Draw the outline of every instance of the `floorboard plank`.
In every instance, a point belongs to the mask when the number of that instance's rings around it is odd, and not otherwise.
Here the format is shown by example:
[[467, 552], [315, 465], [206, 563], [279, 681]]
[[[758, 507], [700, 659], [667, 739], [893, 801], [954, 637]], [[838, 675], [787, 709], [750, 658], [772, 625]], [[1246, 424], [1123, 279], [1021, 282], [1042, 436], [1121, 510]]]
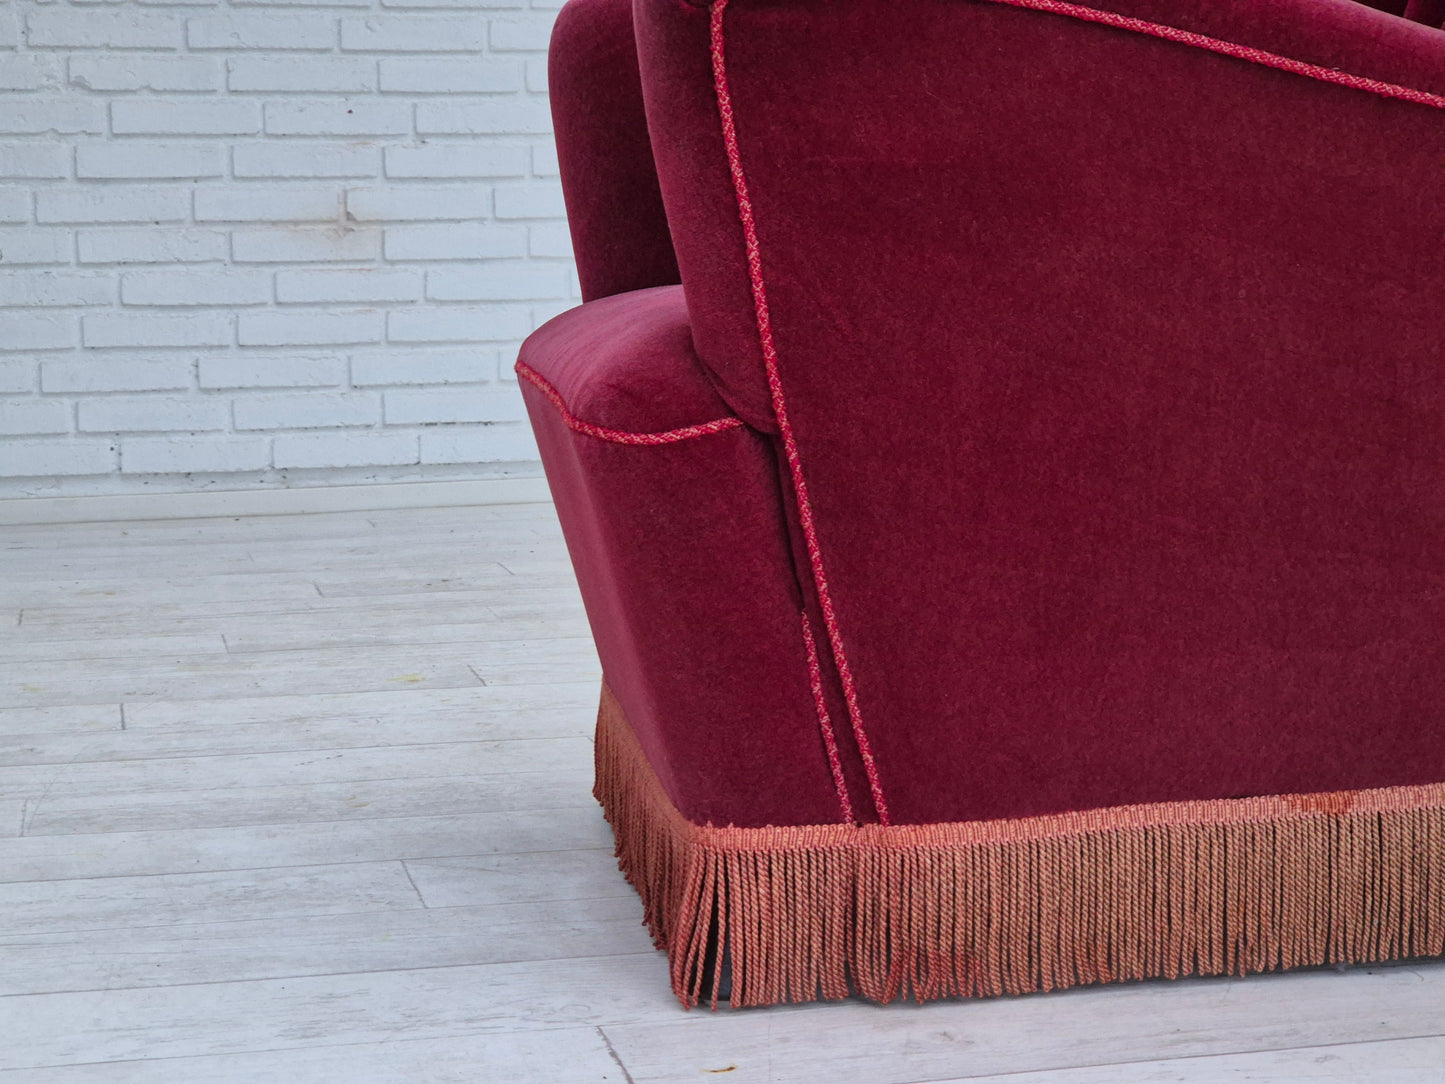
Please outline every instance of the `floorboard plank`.
[[[227, 600], [276, 600], [309, 598], [317, 595], [312, 580], [296, 573], [261, 574], [227, 573], [206, 576], [202, 579], [172, 580], [162, 583], [138, 582], [127, 574], [110, 577], [81, 579], [28, 577], [11, 581], [0, 581], [0, 605], [23, 608], [44, 603], [59, 595], [84, 603], [150, 605], [160, 602]], [[512, 575], [504, 570], [498, 574]]]
[[361, 620], [350, 619], [341, 624], [331, 616], [289, 621], [282, 630], [262, 619], [231, 623], [224, 634], [225, 647], [233, 654], [304, 650], [320, 647], [351, 646], [444, 645], [524, 639], [542, 640], [578, 638], [586, 632], [585, 620], [579, 608], [556, 616], [534, 615], [529, 617], [504, 619], [487, 615], [487, 619], [456, 622], [434, 619], [410, 624], [382, 612]]
[[587, 738], [570, 737], [279, 752], [257, 752], [174, 758], [81, 761], [0, 767], [0, 797], [43, 799], [115, 795], [123, 802], [146, 792], [205, 791], [391, 779], [426, 780], [446, 777], [545, 771], [554, 767], [582, 772], [592, 765], [592, 744]]
[[220, 919], [275, 918], [421, 908], [423, 904], [401, 862], [374, 862], [269, 870], [257, 870], [80, 879], [53, 882], [0, 884], [0, 939], [24, 934], [112, 930], [210, 922]]
[[197, 828], [293, 824], [578, 807], [591, 809], [590, 770], [575, 768], [493, 775], [365, 780], [346, 782], [152, 792], [141, 795], [57, 799], [50, 795], [42, 802], [30, 802], [23, 826], [26, 836], [158, 831], [180, 827]]
[[481, 1033], [502, 1034], [639, 1022], [681, 1012], [667, 987], [665, 962], [655, 953], [627, 955], [176, 986], [16, 996], [0, 1000], [0, 1016], [7, 1034], [25, 1035], [25, 1043], [0, 1045], [0, 1070], [90, 1062], [187, 1057], [353, 1043], [454, 1038]]
[[[526, 645], [472, 645], [467, 658], [441, 657], [423, 647], [376, 649], [345, 649], [269, 653], [264, 658], [223, 654], [139, 659], [33, 663], [0, 666], [0, 707], [31, 707], [62, 699], [74, 703], [107, 703], [132, 700], [265, 695], [269, 693], [375, 690], [412, 686], [451, 688], [484, 684], [470, 664], [474, 661], [485, 666], [499, 684], [519, 674], [535, 674], [541, 665], [525, 659]], [[580, 647], [572, 649], [583, 659]]]
[[[377, 717], [379, 724], [394, 728], [400, 733], [434, 719], [476, 719], [479, 726], [506, 727], [500, 720], [510, 713], [554, 712], [572, 718], [586, 714], [588, 734], [597, 714], [598, 681], [589, 679], [448, 689], [419, 689], [409, 685], [381, 690], [303, 693], [135, 702], [125, 704], [126, 727], [137, 729], [222, 727], [244, 724], [289, 724]], [[504, 736], [526, 736], [509, 728]]]
[[74, 638], [78, 632], [115, 635], [197, 630], [210, 631], [237, 617], [266, 617], [278, 622], [296, 615], [317, 614], [350, 615], [389, 612], [397, 615], [397, 623], [443, 618], [463, 621], [483, 610], [509, 607], [542, 608], [559, 605], [580, 606], [576, 585], [511, 580], [475, 590], [389, 596], [381, 601], [365, 596], [334, 599], [312, 598], [117, 604], [52, 604], [23, 608], [19, 626], [0, 630], [4, 638]]
[[271, 753], [572, 738], [591, 740], [593, 709], [590, 705], [573, 710], [472, 713], [444, 711], [403, 720], [371, 718], [301, 719], [295, 722], [235, 723], [223, 726], [212, 722], [186, 726], [150, 728], [140, 727], [88, 733], [15, 733], [0, 745], [0, 767], [39, 766], [80, 762], [129, 761]]
[[279, 868], [351, 861], [360, 862], [539, 851], [613, 848], [611, 832], [594, 806], [532, 811], [253, 826], [0, 838], [0, 883], [185, 872]]
[[21, 735], [84, 734], [119, 730], [122, 726], [122, 709], [119, 703], [44, 705], [26, 708], [0, 708], [0, 736], [9, 741], [12, 737]]
[[260, 655], [211, 655], [114, 660], [33, 662], [0, 666], [0, 707], [39, 707], [62, 697], [73, 703], [195, 698], [203, 694], [215, 697], [396, 688], [400, 686], [463, 687], [484, 684], [535, 684], [558, 672], [600, 679], [600, 669], [590, 637], [577, 636], [551, 639], [454, 644], [444, 654], [427, 645], [380, 648], [320, 648], [315, 650], [266, 652]]
[[143, 658], [161, 655], [175, 657], [194, 655], [224, 656], [228, 647], [219, 633], [201, 636], [191, 635], [134, 636], [130, 637], [92, 637], [43, 641], [18, 637], [0, 641], [0, 666], [41, 661], [57, 661], [61, 662]]
[[[183, 985], [587, 957], [653, 954], [635, 899], [620, 897], [426, 909], [380, 908], [210, 922], [181, 920], [172, 924], [89, 931], [0, 933], [0, 950], [6, 965], [0, 969], [0, 996]], [[229, 913], [229, 909], [214, 904], [209, 913]]]

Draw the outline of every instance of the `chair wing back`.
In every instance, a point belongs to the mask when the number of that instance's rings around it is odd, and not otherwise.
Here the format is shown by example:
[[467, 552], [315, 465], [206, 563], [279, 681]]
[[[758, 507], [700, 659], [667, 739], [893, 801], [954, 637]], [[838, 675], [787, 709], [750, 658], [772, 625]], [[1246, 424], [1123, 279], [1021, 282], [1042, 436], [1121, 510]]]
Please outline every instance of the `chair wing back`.
[[[1103, 12], [1042, 0], [731, 0], [721, 12], [678, 0], [637, 0], [634, 11], [648, 121], [698, 354], [731, 407], [753, 427], [777, 433], [779, 392], [792, 428], [783, 452], [807, 487], [797, 514], [799, 578], [829, 612], [835, 657], [894, 822], [968, 820], [1181, 798], [1309, 792], [1439, 780], [1445, 772], [1445, 733], [1430, 724], [1445, 698], [1445, 485], [1445, 243], [1445, 97], [1445, 33], [1347, 0], [1116, 0]], [[777, 388], [769, 385], [755, 286], [766, 296]], [[738, 186], [747, 194], [758, 255], [750, 268]], [[737, 137], [729, 149], [720, 123], [719, 74]]]
[[678, 283], [678, 272], [659, 191], [642, 103], [630, 0], [572, 0], [557, 16], [550, 49], [548, 79], [561, 176], [582, 294], [587, 301], [629, 291]]

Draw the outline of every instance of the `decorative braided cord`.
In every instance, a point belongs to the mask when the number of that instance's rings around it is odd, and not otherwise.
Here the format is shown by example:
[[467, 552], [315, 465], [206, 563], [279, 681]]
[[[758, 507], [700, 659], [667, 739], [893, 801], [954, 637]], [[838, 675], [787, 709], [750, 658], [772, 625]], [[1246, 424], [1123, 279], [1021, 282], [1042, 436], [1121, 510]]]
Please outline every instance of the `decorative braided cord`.
[[1445, 96], [1369, 78], [1287, 57], [1259, 49], [1120, 14], [1056, 0], [985, 0], [989, 2], [1063, 16], [1147, 35], [1357, 90], [1445, 110]]
[[[744, 238], [758, 332], [772, 404], [796, 496], [799, 518], [828, 639], [843, 690], [852, 730], [863, 764], [880, 824], [890, 823], [878, 771], [862, 722], [854, 679], [847, 659], [824, 568], [820, 542], [779, 373], [778, 357], [771, 326], [756, 225], [741, 159], [727, 77], [724, 42], [724, 16], [729, 0], [715, 0], [710, 11], [710, 39], [715, 91], [731, 178], [734, 186]], [[827, 743], [832, 733], [819, 698], [821, 730]], [[830, 762], [837, 750], [829, 747]]]
[[809, 669], [810, 683], [831, 772], [845, 822], [853, 823], [855, 819], [843, 772], [837, 743], [825, 697], [816, 642], [809, 616], [805, 610], [801, 613], [803, 634]]
[[736, 417], [721, 418], [709, 422], [666, 431], [641, 433], [618, 430], [595, 425], [581, 420], [571, 412], [555, 387], [534, 369], [522, 361], [517, 361], [514, 371], [536, 387], [556, 407], [568, 429], [608, 442], [633, 445], [659, 445], [673, 443], [742, 427], [744, 423]]

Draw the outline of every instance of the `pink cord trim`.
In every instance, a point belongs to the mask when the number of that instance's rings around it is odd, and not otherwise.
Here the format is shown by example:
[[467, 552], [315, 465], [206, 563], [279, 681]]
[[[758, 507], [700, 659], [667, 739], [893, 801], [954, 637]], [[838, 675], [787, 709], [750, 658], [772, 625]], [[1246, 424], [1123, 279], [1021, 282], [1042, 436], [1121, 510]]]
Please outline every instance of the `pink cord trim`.
[[[729, 0], [716, 0], [711, 9], [710, 36], [714, 83], [726, 151], [743, 231], [759, 336], [772, 403], [796, 495], [800, 521], [830, 645], [843, 688], [852, 730], [861, 755], [880, 824], [890, 824], [877, 767], [863, 726], [853, 677], [847, 660], [824, 569], [820, 545], [798, 451], [788, 414], [778, 368], [778, 359], [771, 327], [756, 226], [740, 155], [725, 65], [723, 18]], [[820, 714], [820, 728], [832, 729]]]
[[556, 408], [569, 429], [602, 440], [620, 444], [639, 445], [659, 445], [682, 441], [742, 427], [744, 423], [736, 417], [721, 418], [705, 423], [662, 432], [641, 433], [617, 430], [594, 425], [577, 418], [568, 408], [556, 388], [533, 368], [520, 360], [516, 363], [515, 371], [539, 390]]
[[804, 640], [807, 653], [811, 687], [820, 726], [834, 782], [845, 823], [854, 824], [854, 815], [842, 769], [838, 748], [824, 693], [819, 658], [810, 620], [805, 609], [801, 614]]
[[1119, 14], [1055, 0], [987, 0], [990, 2], [1064, 16], [1143, 34], [1225, 55], [1345, 87], [1445, 110], [1445, 97], [1417, 89], [1389, 83], [1317, 65], [1250, 47]]

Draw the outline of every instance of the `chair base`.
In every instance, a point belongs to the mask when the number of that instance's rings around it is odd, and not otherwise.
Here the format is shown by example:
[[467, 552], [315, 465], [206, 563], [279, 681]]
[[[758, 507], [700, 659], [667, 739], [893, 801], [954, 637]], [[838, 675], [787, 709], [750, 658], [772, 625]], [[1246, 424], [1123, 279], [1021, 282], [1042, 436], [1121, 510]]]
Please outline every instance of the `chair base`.
[[687, 821], [663, 792], [613, 695], [604, 684], [597, 728], [595, 793], [614, 831], [620, 868], [639, 893], [654, 943], [669, 954], [673, 989], [685, 1007], [725, 1000], [734, 1007], [843, 998], [856, 994], [877, 1001], [1027, 993], [1090, 983], [1261, 972], [1313, 965], [1375, 962], [1445, 953], [1445, 783], [1336, 793], [1159, 803], [1002, 821], [896, 826], [834, 824], [748, 828], [701, 826]]

